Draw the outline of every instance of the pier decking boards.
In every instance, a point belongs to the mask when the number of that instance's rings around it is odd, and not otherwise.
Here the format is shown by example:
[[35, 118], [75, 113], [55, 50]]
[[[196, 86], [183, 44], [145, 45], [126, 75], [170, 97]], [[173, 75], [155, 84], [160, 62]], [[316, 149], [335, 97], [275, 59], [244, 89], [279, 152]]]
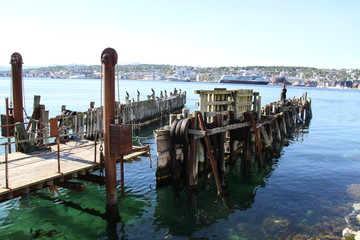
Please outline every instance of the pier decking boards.
[[[58, 171], [58, 164], [57, 145], [52, 146], [51, 150], [38, 152], [27, 154], [18, 152], [12, 153], [8, 155], [8, 170], [9, 188], [11, 189], [6, 188], [5, 169], [5, 155], [0, 155], [0, 202], [29, 192], [49, 186], [51, 186], [57, 181], [61, 182], [65, 179], [70, 179], [75, 178], [79, 175], [83, 175], [94, 171], [100, 169], [100, 162], [99, 151], [97, 150], [96, 163], [94, 159], [95, 154], [94, 150], [95, 146], [94, 141], [83, 140], [79, 141], [70, 141], [66, 143], [60, 144], [60, 174]], [[139, 151], [124, 156], [124, 161], [143, 154], [147, 151]], [[97, 143], [97, 148], [100, 146]]]

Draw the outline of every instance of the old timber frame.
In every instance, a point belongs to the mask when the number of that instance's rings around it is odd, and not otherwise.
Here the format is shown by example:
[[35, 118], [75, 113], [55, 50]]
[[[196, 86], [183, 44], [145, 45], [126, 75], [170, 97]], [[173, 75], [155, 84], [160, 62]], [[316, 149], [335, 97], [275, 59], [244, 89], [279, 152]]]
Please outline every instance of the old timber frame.
[[[199, 180], [203, 178], [204, 168], [209, 167], [215, 181], [218, 194], [222, 195], [222, 188], [223, 178], [226, 173], [226, 165], [233, 167], [239, 167], [247, 172], [251, 172], [266, 165], [266, 161], [274, 156], [279, 156], [281, 147], [286, 138], [290, 136], [294, 128], [308, 123], [312, 117], [311, 100], [305, 92], [302, 97], [290, 99], [283, 98], [279, 101], [270, 103], [261, 108], [261, 98], [259, 93], [244, 89], [238, 90], [216, 89], [212, 90], [199, 90], [194, 92], [200, 95], [199, 110], [189, 114], [188, 109], [183, 109], [183, 114], [171, 115], [169, 125], [163, 128], [155, 130], [158, 160], [156, 177], [158, 184], [183, 181], [189, 186], [197, 186]], [[284, 89], [282, 96], [285, 96]]]

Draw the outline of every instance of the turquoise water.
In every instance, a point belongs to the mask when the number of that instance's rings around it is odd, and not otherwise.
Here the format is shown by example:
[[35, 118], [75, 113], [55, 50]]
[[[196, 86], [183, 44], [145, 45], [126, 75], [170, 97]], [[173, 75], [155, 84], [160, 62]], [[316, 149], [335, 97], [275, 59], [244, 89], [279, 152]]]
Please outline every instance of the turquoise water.
[[[139, 161], [125, 165], [125, 198], [121, 199], [119, 194], [119, 210], [121, 220], [112, 225], [105, 213], [105, 187], [85, 182], [87, 188], [82, 194], [60, 188], [61, 196], [52, 196], [47, 189], [0, 204], [0, 239], [176, 239], [309, 239], [314, 236], [320, 239], [340, 239], [342, 230], [346, 227], [345, 217], [353, 211], [353, 203], [360, 202], [360, 196], [349, 190], [355, 184], [360, 184], [360, 140], [358, 128], [360, 124], [360, 91], [310, 88], [302, 88], [288, 87], [287, 97], [300, 96], [305, 90], [312, 99], [313, 118], [308, 128], [300, 129], [285, 146], [280, 157], [273, 160], [272, 165], [265, 170], [249, 176], [233, 171], [228, 173], [224, 199], [217, 198], [213, 181], [202, 183], [197, 191], [183, 189], [178, 193], [171, 186], [157, 187], [155, 182], [156, 160], [155, 144], [152, 131], [163, 123], [157, 123], [143, 129], [137, 134], [151, 138], [143, 140], [143, 144], [151, 144], [151, 159], [144, 157]], [[60, 112], [61, 105], [66, 104], [68, 109], [79, 111], [88, 109], [90, 101], [96, 101], [96, 106], [100, 106], [100, 80], [48, 79], [24, 79], [26, 111], [31, 115], [33, 95], [41, 95], [41, 101], [54, 117]], [[136, 81], [120, 80], [120, 101], [124, 99], [125, 91], [129, 92], [131, 98], [136, 98], [136, 91], [140, 90], [142, 100], [151, 93], [151, 87], [158, 93], [162, 90], [173, 91], [174, 87], [188, 92], [187, 107], [194, 109], [199, 96], [194, 94], [194, 90], [224, 87], [229, 89], [252, 88], [260, 93], [263, 104], [277, 100], [280, 95], [281, 88], [276, 86], [261, 86], [203, 83], [183, 83], [148, 81]], [[9, 78], [0, 78], [0, 100], [10, 95]], [[0, 113], [4, 113], [4, 103], [0, 103]]]

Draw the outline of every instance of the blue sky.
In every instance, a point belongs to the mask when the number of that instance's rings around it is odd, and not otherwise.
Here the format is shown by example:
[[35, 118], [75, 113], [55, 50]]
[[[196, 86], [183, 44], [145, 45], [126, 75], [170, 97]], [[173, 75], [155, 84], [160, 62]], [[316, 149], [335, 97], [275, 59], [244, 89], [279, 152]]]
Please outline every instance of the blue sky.
[[131, 62], [201, 66], [246, 66], [261, 65], [304, 66], [324, 68], [360, 68], [360, 1], [341, 0], [259, 0], [255, 1], [229, 0], [149, 0], [95, 1], [69, 0], [55, 1], [51, 0], [39, 1], [18, 0], [16, 1], [1, 1], [0, 6], [0, 66], [8, 66], [11, 54], [16, 51], [22, 54], [25, 66], [62, 64], [100, 64], [100, 54], [105, 47], [112, 47], [118, 51], [119, 62], [126, 63]]

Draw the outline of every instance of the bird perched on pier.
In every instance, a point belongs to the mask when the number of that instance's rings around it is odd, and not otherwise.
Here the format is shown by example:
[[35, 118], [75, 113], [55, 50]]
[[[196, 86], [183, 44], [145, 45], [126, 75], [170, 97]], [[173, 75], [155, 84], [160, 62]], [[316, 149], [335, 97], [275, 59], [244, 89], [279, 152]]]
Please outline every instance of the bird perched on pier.
[[285, 101], [286, 99], [286, 93], [287, 91], [285, 83], [284, 85], [283, 83], [283, 87], [281, 92], [280, 101]]
[[129, 97], [129, 94], [127, 90], [126, 93], [127, 97]]
[[152, 98], [155, 99], [155, 90], [154, 92], [153, 88], [151, 88], [152, 94]]
[[140, 96], [140, 93], [138, 89], [137, 91], [137, 95]]

